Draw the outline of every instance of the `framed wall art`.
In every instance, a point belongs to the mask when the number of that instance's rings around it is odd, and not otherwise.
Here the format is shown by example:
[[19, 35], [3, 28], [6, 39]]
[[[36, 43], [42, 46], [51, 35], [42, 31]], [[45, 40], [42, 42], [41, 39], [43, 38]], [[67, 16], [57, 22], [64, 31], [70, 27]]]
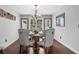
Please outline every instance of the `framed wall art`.
[[56, 17], [56, 26], [65, 27], [65, 13], [63, 13], [57, 16]]

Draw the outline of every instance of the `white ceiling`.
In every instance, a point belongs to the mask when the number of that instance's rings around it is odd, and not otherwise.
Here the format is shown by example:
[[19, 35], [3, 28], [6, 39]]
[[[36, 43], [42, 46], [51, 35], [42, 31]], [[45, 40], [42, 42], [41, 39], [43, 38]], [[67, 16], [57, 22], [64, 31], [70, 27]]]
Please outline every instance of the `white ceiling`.
[[[6, 6], [12, 9], [18, 13], [21, 14], [33, 14], [35, 8], [34, 5], [8, 5]], [[43, 14], [52, 14], [58, 11], [63, 5], [38, 5], [37, 9], [38, 11], [38, 13]]]

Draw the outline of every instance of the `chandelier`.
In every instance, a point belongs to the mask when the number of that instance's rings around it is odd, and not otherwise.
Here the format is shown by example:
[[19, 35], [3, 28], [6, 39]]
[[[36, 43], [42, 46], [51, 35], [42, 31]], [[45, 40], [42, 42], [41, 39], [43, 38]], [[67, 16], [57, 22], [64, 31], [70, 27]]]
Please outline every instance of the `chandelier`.
[[37, 5], [35, 5], [34, 15], [34, 19], [35, 17], [37, 20], [37, 15], [38, 17], [37, 12]]
[[35, 31], [37, 28], [37, 23], [38, 17], [40, 17], [39, 13], [38, 15], [37, 5], [33, 5], [35, 6], [34, 14], [32, 16], [34, 23]]
[[36, 19], [42, 15], [38, 14], [38, 10], [37, 9], [38, 5], [34, 5], [35, 7], [34, 14], [32, 15], [33, 19], [38, 20]]

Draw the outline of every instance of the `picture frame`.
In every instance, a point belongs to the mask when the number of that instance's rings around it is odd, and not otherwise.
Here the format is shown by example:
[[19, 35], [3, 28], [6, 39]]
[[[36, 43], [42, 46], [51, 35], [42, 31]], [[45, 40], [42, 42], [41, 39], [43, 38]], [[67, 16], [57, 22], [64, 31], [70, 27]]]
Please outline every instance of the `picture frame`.
[[63, 27], [65, 27], [65, 13], [63, 13], [57, 16], [56, 17], [56, 26]]
[[52, 28], [52, 18], [44, 18], [44, 30], [46, 30], [50, 28]]
[[5, 11], [6, 10], [0, 9], [0, 17], [6, 18], [12, 20], [16, 20], [16, 16], [14, 16], [14, 15], [10, 13]]
[[21, 18], [21, 28], [24, 29], [29, 29], [29, 19], [27, 18]]

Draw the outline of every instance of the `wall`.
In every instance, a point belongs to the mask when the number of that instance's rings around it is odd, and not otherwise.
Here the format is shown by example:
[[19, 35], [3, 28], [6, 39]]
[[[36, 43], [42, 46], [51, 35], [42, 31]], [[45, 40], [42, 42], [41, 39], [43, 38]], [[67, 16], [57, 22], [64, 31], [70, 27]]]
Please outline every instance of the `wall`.
[[[54, 15], [49, 14], [51, 15], [48, 14], [44, 15], [46, 14], [42, 15], [42, 17], [39, 17], [38, 20], [42, 20], [42, 30], [46, 30], [44, 28], [44, 22], [45, 24], [44, 20], [46, 19], [50, 20], [49, 19], [51, 20], [53, 16]], [[32, 19], [33, 22], [32, 14], [31, 16], [31, 14], [28, 14], [24, 15], [20, 15], [21, 20], [23, 18], [28, 18], [29, 20], [29, 30], [31, 30], [31, 24], [30, 24]], [[53, 22], [52, 24], [53, 20], [52, 20], [51, 24], [52, 22], [51, 27], [53, 24]], [[40, 29], [38, 28], [37, 28], [38, 30]], [[21, 22], [21, 21], [20, 20], [20, 22]], [[33, 29], [34, 29], [34, 28], [33, 27]]]
[[[6, 11], [11, 13], [11, 14], [15, 15], [17, 19], [16, 20], [16, 21], [4, 18], [0, 17], [0, 47], [1, 47], [5, 48], [11, 44], [19, 38], [18, 33], [18, 28], [20, 27], [19, 24], [19, 16], [20, 15], [16, 14], [16, 12], [4, 5], [5, 6], [0, 6], [0, 8]], [[4, 41], [7, 40], [7, 42]]]
[[[70, 49], [76, 53], [79, 53], [79, 45], [78, 47], [79, 43], [79, 30], [78, 26], [79, 22], [79, 6], [63, 6], [58, 12], [54, 14], [53, 22], [53, 26], [55, 29], [55, 39], [62, 43], [63, 44]], [[56, 16], [62, 13], [65, 12], [65, 27], [56, 27]], [[60, 38], [61, 35], [61, 40]]]

